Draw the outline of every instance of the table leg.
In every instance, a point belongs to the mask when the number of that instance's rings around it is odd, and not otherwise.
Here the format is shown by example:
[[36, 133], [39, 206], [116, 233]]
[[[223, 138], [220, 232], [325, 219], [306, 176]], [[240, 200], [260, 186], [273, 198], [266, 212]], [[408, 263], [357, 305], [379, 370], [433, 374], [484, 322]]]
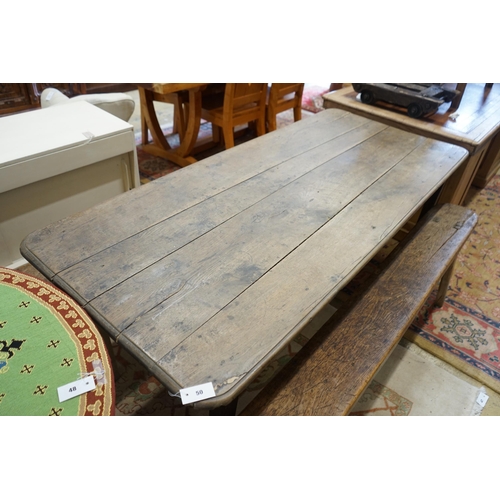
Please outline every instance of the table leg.
[[162, 131], [157, 118], [153, 103], [153, 92], [139, 86], [139, 91], [141, 110], [141, 122], [145, 128], [150, 130], [153, 141], [152, 143], [147, 143], [147, 135], [143, 134], [142, 138], [143, 150], [148, 153], [165, 158], [182, 167], [189, 165], [196, 162], [195, 158], [190, 156], [195, 145], [199, 130], [201, 117], [201, 93], [199, 88], [189, 89], [189, 101], [187, 123], [186, 130], [179, 146], [174, 149], [170, 146]]
[[449, 203], [458, 205], [462, 205], [472, 182], [476, 174], [481, 161], [485, 153], [485, 149], [482, 151], [464, 160], [460, 166], [450, 177], [443, 186], [438, 199], [438, 204]]
[[192, 152], [197, 140], [201, 121], [201, 93], [200, 89], [189, 89], [189, 99], [186, 129], [185, 128], [184, 136], [177, 151], [180, 156], [184, 157], [188, 156]]
[[484, 158], [480, 165], [476, 174], [473, 180], [473, 185], [480, 188], [485, 188], [498, 169], [500, 157], [500, 133], [497, 133], [488, 147]]

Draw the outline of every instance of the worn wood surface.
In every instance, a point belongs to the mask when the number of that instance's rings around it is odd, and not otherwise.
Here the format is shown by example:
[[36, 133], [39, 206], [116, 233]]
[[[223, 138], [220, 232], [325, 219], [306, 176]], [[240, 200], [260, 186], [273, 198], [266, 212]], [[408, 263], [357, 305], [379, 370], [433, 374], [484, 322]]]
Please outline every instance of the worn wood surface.
[[343, 111], [331, 109], [201, 161], [94, 208], [31, 234], [22, 245], [23, 254], [34, 266], [77, 299], [112, 336], [138, 358], [172, 391], [209, 381], [213, 383], [218, 397], [200, 402], [199, 406], [214, 407], [231, 402], [282, 346], [286, 345], [449, 177], [467, 156], [465, 149], [420, 137]]
[[356, 99], [357, 94], [351, 86], [323, 96], [325, 108], [333, 107], [345, 110], [415, 133], [461, 146], [465, 148], [473, 155], [488, 145], [490, 141], [500, 129], [500, 85], [495, 85], [490, 88], [485, 88], [484, 84], [473, 84], [467, 84], [459, 109], [455, 111], [458, 115], [455, 121], [450, 117], [453, 113], [449, 111], [450, 104], [442, 104], [436, 113], [430, 116], [417, 119], [407, 116], [404, 110], [388, 103], [380, 102], [373, 105], [363, 104]]
[[454, 175], [441, 195], [439, 203], [463, 204], [468, 191], [478, 173], [492, 169], [488, 166], [482, 167], [482, 162], [492, 143], [498, 145], [488, 158], [499, 153], [498, 141], [493, 141], [500, 132], [500, 84], [487, 89], [483, 84], [467, 84], [459, 109], [452, 109], [450, 104], [443, 104], [433, 115], [416, 119], [408, 116], [398, 107], [387, 103], [364, 104], [356, 99], [357, 93], [350, 86], [324, 96], [324, 107], [329, 108], [336, 108], [352, 112], [404, 130], [466, 148], [470, 153], [470, 159]]
[[336, 313], [245, 409], [241, 415], [347, 415], [350, 410], [409, 326], [437, 282], [450, 267], [457, 253], [471, 232], [478, 218], [471, 210], [454, 205], [444, 205], [430, 212], [427, 217], [398, 249], [385, 269], [352, 306]]

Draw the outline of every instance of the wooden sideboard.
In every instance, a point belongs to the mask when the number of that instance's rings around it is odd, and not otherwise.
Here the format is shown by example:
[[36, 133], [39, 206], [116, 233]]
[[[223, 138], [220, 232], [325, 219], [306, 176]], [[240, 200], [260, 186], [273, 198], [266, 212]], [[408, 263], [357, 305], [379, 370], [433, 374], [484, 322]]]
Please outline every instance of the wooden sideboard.
[[0, 115], [9, 114], [41, 107], [40, 106], [40, 96], [43, 90], [49, 87], [56, 88], [69, 97], [82, 94], [92, 93], [115, 92], [121, 92], [135, 89], [137, 87], [133, 84], [115, 83], [0, 83]]

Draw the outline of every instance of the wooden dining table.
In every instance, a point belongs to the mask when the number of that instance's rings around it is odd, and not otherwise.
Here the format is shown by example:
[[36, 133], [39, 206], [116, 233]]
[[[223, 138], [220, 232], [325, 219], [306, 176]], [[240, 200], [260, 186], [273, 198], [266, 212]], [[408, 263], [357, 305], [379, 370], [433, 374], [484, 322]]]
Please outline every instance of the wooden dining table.
[[457, 109], [450, 103], [443, 103], [435, 113], [419, 118], [412, 118], [407, 115], [406, 109], [383, 101], [378, 101], [373, 104], [365, 104], [358, 98], [358, 94], [350, 85], [342, 89], [323, 95], [324, 107], [341, 109], [417, 134], [460, 146], [468, 150], [470, 154], [468, 161], [463, 164], [460, 171], [455, 174], [453, 182], [449, 183], [441, 195], [441, 201], [446, 199], [456, 204], [462, 204], [472, 183], [479, 187], [484, 187], [491, 178], [500, 164], [500, 85], [491, 85], [470, 83], [466, 86]]
[[430, 202], [468, 158], [468, 152], [461, 147], [416, 135], [348, 112], [333, 109], [325, 111], [205, 159], [78, 214], [30, 234], [21, 245], [22, 255], [49, 279], [70, 294], [112, 338], [137, 358], [174, 394], [184, 389], [211, 383], [215, 396], [196, 402], [195, 407], [212, 409], [232, 404], [283, 347], [290, 343], [423, 205]]
[[[191, 83], [143, 83], [137, 84], [139, 93], [142, 127], [142, 147], [145, 152], [168, 159], [179, 166], [184, 167], [197, 161], [192, 155], [198, 136], [201, 119], [201, 91], [209, 84]], [[186, 125], [180, 138], [180, 144], [174, 148], [170, 145], [159, 123], [154, 106], [154, 101], [172, 102], [169, 96], [181, 92], [188, 93]], [[152, 143], [148, 138], [148, 128], [151, 133]], [[179, 108], [176, 112], [184, 112]]]

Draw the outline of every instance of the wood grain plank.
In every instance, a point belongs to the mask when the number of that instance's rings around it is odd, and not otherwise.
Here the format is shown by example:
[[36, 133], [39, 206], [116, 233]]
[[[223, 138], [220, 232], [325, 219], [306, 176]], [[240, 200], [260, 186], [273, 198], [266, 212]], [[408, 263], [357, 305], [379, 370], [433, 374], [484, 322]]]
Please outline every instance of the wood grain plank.
[[[427, 140], [416, 135], [408, 136], [406, 141], [394, 142], [401, 135], [396, 129], [385, 129], [376, 135], [332, 158], [327, 147], [321, 156], [321, 163], [316, 167], [202, 236], [90, 302], [93, 311], [107, 318], [114, 325], [118, 335], [134, 322], [138, 325], [134, 332], [141, 340], [141, 347], [156, 361], [258, 279], [338, 213], [395, 165]], [[143, 320], [150, 315], [156, 323], [163, 321], [160, 330], [149, 331]], [[309, 164], [308, 158], [297, 158], [297, 165]], [[352, 163], [358, 163], [357, 175], [353, 175]], [[162, 331], [169, 331], [169, 336], [163, 335]], [[134, 335], [129, 328], [127, 335]]]
[[240, 393], [267, 361], [297, 333], [420, 207], [460, 165], [467, 155], [464, 149], [416, 136], [339, 110], [329, 110], [212, 157], [36, 233], [27, 238], [24, 245], [32, 263], [52, 269], [61, 287], [81, 300], [92, 317], [156, 375], [171, 390], [212, 380], [218, 397], [203, 404], [209, 406], [224, 404]]
[[445, 205], [429, 213], [426, 219], [429, 223], [419, 226], [392, 258], [391, 262], [371, 286], [347, 308], [334, 315], [317, 333], [299, 353], [243, 411], [243, 415], [347, 415], [350, 410], [402, 336], [445, 270], [451, 265], [456, 254], [470, 233], [478, 218], [471, 210], [451, 205]]
[[500, 128], [500, 86], [495, 86], [489, 90], [484, 90], [484, 84], [468, 84], [458, 111], [458, 116], [455, 121], [450, 119], [449, 104], [442, 105], [436, 113], [428, 117], [416, 119], [407, 116], [405, 111], [398, 107], [385, 103], [377, 103], [373, 105], [367, 105], [356, 100], [357, 93], [350, 86], [324, 96], [324, 105], [328, 108], [333, 107], [349, 111], [414, 133], [419, 133], [428, 137], [444, 141], [464, 147], [472, 154], [479, 152], [497, 132]]
[[[426, 141], [423, 146], [404, 158], [380, 179], [366, 189], [332, 219], [318, 230], [230, 303], [161, 359], [157, 366], [169, 374], [169, 381], [174, 380], [182, 387], [206, 381], [213, 381], [219, 401], [231, 399], [244, 388], [255, 372], [299, 332], [321, 307], [353, 276], [432, 193], [445, 177], [451, 173], [466, 155], [464, 150], [445, 144]], [[144, 336], [127, 332], [118, 338], [131, 349], [148, 349], [142, 343]], [[155, 326], [158, 333], [170, 331], [161, 324], [165, 314]], [[144, 330], [140, 319], [134, 326], [138, 332]], [[432, 159], [432, 166], [425, 167], [425, 158]], [[190, 363], [190, 359], [197, 360], [196, 364]]]
[[[332, 110], [292, 124], [285, 129], [278, 130], [240, 145], [237, 150], [228, 150], [199, 162], [193, 167], [188, 167], [114, 198], [83, 212], [59, 221], [29, 235], [22, 243], [21, 251], [35, 266], [46, 267], [51, 276], [99, 252], [188, 208], [295, 156], [344, 134], [366, 123], [363, 118], [337, 110]], [[66, 252], [58, 252], [62, 243]]]
[[53, 280], [60, 286], [65, 288], [65, 283], [73, 283], [73, 290], [84, 303], [93, 299], [150, 266], [232, 218], [323, 164], [384, 131], [388, 127], [374, 122], [366, 122], [349, 133], [342, 135], [302, 154], [296, 156], [269, 169], [207, 199], [124, 240], [60, 272]]

